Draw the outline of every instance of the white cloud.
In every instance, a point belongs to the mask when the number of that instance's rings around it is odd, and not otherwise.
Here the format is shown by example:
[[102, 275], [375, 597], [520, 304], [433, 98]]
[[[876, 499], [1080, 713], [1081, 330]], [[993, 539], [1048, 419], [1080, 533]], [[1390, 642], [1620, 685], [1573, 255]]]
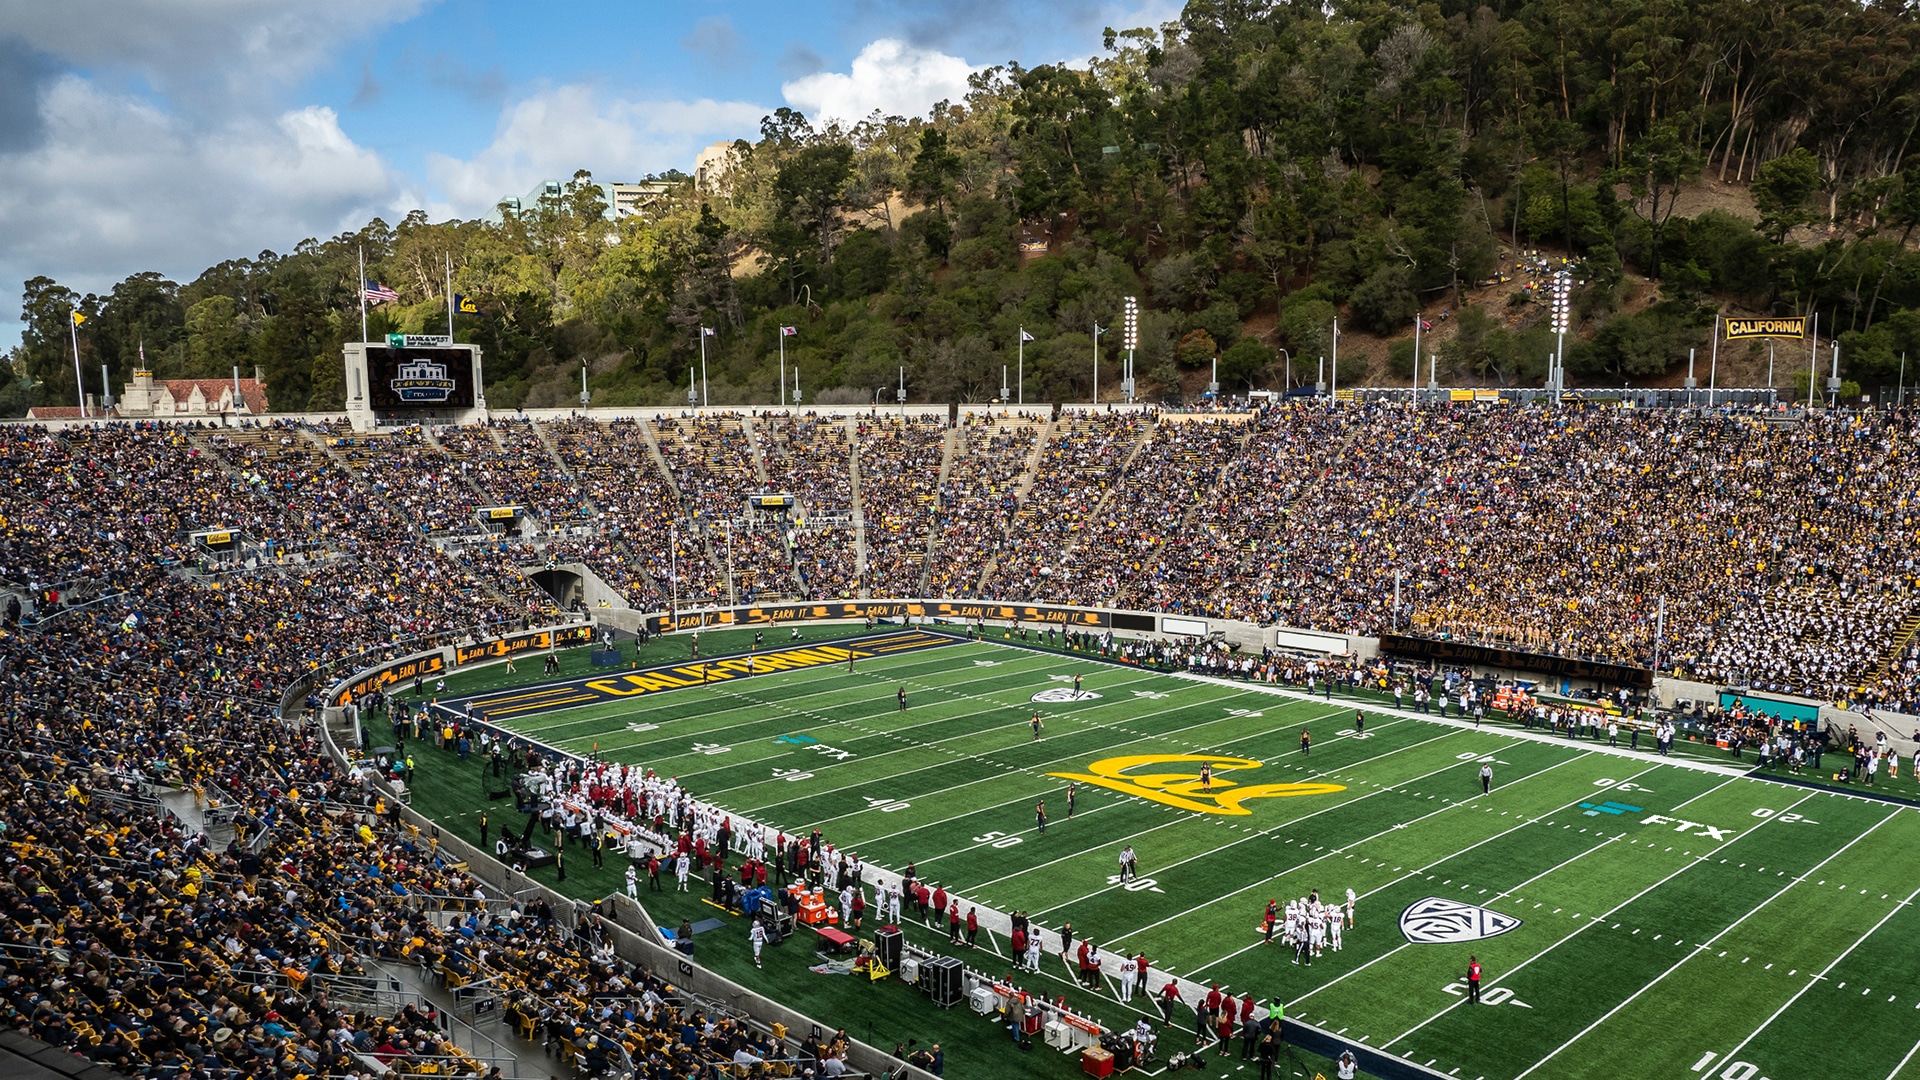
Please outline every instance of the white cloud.
[[192, 125], [140, 99], [108, 92], [71, 74], [49, 84], [40, 106], [48, 137], [36, 148], [0, 157], [0, 174], [8, 177], [9, 198], [0, 202], [0, 233], [9, 239], [0, 252], [0, 282], [14, 283], [44, 272], [81, 291], [101, 291], [126, 275], [151, 268], [185, 281], [215, 262], [273, 247], [284, 251], [305, 237], [330, 235], [413, 203], [381, 158], [347, 137], [330, 108], [311, 106], [269, 117], [232, 119], [210, 127]]
[[849, 73], [819, 72], [782, 84], [782, 92], [788, 103], [819, 124], [831, 119], [855, 123], [878, 109], [883, 115], [919, 116], [941, 100], [960, 101], [968, 91], [967, 79], [974, 67], [963, 59], [932, 49], [917, 48], [898, 39], [884, 38], [869, 43], [853, 60]]
[[289, 86], [331, 60], [340, 45], [382, 26], [403, 22], [419, 12], [430, 0], [171, 0], [165, 3], [129, 3], [124, 0], [62, 0], [3, 3], [5, 32], [42, 52], [81, 67], [114, 75], [132, 71], [175, 103], [203, 106], [217, 112], [256, 108], [256, 94], [273, 85]]
[[592, 86], [571, 84], [541, 92], [511, 105], [503, 112], [492, 143], [469, 160], [431, 154], [427, 160], [429, 175], [459, 213], [472, 217], [488, 212], [502, 196], [524, 192], [543, 179], [568, 179], [577, 169], [586, 168], [602, 181], [628, 180], [670, 168], [691, 171], [694, 155], [707, 143], [739, 137], [757, 137], [759, 119], [771, 110], [748, 102], [682, 101], [632, 101], [605, 97]]

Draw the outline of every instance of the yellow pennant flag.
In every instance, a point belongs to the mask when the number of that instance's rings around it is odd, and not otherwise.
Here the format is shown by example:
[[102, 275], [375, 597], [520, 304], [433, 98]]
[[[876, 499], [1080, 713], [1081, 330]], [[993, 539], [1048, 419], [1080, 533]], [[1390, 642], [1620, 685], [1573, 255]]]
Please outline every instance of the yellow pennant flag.
[[82, 325], [86, 321], [87, 316], [76, 310], [71, 313], [74, 326]]

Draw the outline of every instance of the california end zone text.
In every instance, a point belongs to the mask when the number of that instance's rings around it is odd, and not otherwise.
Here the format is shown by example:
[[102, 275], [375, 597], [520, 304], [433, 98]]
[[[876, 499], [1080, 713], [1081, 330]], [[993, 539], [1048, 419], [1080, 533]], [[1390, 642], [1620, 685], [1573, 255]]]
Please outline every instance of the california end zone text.
[[475, 711], [495, 719], [630, 698], [656, 692], [696, 687], [744, 677], [847, 663], [849, 657], [856, 660], [958, 644], [960, 639], [913, 630], [859, 639], [858, 647], [829, 643], [655, 667], [624, 674], [599, 676], [470, 698]]

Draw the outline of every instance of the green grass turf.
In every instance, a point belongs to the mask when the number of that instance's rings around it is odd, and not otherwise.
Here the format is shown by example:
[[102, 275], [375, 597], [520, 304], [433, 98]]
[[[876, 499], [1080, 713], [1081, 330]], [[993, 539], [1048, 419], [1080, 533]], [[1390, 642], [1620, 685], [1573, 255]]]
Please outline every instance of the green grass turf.
[[[1820, 1021], [1842, 1003], [1880, 1021], [1877, 1031], [1911, 1033], [1920, 995], [1920, 929], [1909, 900], [1920, 811], [1674, 765], [1651, 754], [1611, 755], [1587, 740], [1529, 739], [1492, 720], [1479, 730], [1380, 712], [1377, 698], [1307, 700], [987, 642], [786, 673], [517, 718], [515, 729], [563, 748], [651, 766], [731, 811], [793, 831], [819, 826], [838, 846], [895, 869], [909, 860], [969, 902], [1030, 911], [1048, 928], [1067, 920], [1112, 948], [1145, 949], [1158, 969], [1290, 1001], [1289, 1015], [1463, 1078], [1720, 1075], [1745, 1060], [1774, 1080], [1810, 1075], [1816, 1061], [1841, 1075], [1890, 1076], [1913, 1046], [1910, 1037], [1834, 1038]], [[873, 1021], [875, 1042], [940, 1039], [961, 1076], [1011, 1068], [985, 1020], [930, 1009], [903, 987], [809, 974], [803, 935], [762, 972], [752, 971], [742, 931], [701, 937], [701, 961], [832, 1022]], [[1198, 813], [1083, 784], [1074, 818], [1064, 819], [1064, 773], [1122, 754], [1200, 754], [1259, 760], [1261, 768], [1218, 775], [1245, 784], [1304, 782], [1343, 785], [1329, 794], [1249, 800], [1245, 816]], [[1345, 950], [1300, 968], [1254, 931], [1265, 901], [1311, 890], [1362, 895]], [[1430, 896], [1481, 904], [1524, 921], [1502, 936], [1464, 944], [1410, 944], [1394, 924], [1406, 906]], [[427, 752], [416, 785], [417, 806], [466, 834], [478, 801], [478, 765]], [[1127, 1005], [1073, 988], [1056, 957], [1042, 987], [1114, 1025], [1131, 1021]], [[1486, 963], [1488, 1004], [1469, 1008], [1451, 991], [1472, 952]], [[620, 887], [620, 868], [591, 871], [576, 856], [565, 887], [592, 897]], [[1078, 671], [1099, 700], [1035, 706], [1030, 697]], [[695, 897], [648, 897], [662, 923], [713, 912]], [[1108, 883], [1120, 846], [1137, 848], [1144, 880], [1128, 890]], [[1034, 833], [1032, 806], [1044, 796], [1055, 818], [1045, 835]], [[1016, 1060], [1027, 1073], [1043, 1062], [1073, 1063], [1043, 1048]], [[1483, 759], [1494, 763], [1496, 788], [1482, 796], [1476, 778]], [[1371, 710], [1365, 739], [1350, 732], [1356, 704]], [[1639, 808], [1617, 815], [1586, 812], [1604, 799]], [[1047, 726], [1036, 741], [1024, 721], [1038, 707]], [[1303, 726], [1317, 739], [1310, 756], [1297, 750]], [[892, 693], [904, 683], [911, 707], [898, 711]], [[932, 946], [935, 934], [909, 926], [914, 941]], [[977, 1048], [980, 1072], [957, 1068]], [[709, 633], [702, 654], [728, 649]]]

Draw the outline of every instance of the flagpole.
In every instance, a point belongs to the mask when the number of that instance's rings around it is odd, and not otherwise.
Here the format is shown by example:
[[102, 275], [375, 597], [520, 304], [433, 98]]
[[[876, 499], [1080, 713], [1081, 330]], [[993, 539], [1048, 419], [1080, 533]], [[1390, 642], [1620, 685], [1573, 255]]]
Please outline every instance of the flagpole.
[[83, 419], [89, 416], [84, 393], [84, 385], [81, 372], [77, 341], [77, 329], [80, 317], [78, 310], [70, 312], [70, 329], [73, 346], [74, 363], [76, 378], [76, 391], [81, 415]]
[[1017, 384], [1017, 404], [1024, 406], [1024, 345], [1026, 336], [1023, 325], [1019, 330], [1018, 351]]
[[706, 407], [711, 403], [708, 391], [706, 360], [706, 340], [709, 334], [709, 329], [702, 325], [700, 329], [701, 379], [701, 407]]
[[449, 251], [446, 256], [446, 292], [448, 323], [448, 335], [450, 342], [454, 335], [454, 323], [455, 305], [451, 287], [451, 260]]
[[366, 285], [364, 254], [364, 248], [360, 247], [358, 251], [359, 259], [359, 279], [361, 283], [357, 288], [360, 300], [361, 340], [364, 344], [367, 338]]
[[784, 327], [778, 327], [777, 332], [779, 343], [779, 358], [780, 405], [784, 410], [786, 403], [784, 361], [784, 341], [786, 334]]

